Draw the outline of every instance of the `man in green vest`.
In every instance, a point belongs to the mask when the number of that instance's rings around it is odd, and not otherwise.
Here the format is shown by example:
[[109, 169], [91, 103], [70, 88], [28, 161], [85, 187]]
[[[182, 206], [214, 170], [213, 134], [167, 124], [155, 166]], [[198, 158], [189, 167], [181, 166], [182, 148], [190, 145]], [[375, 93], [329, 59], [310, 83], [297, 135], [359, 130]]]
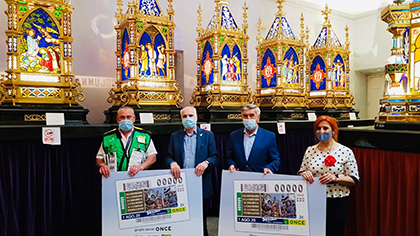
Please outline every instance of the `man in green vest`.
[[119, 171], [128, 171], [129, 176], [134, 176], [140, 171], [147, 169], [156, 162], [156, 155], [157, 153], [149, 132], [133, 125], [136, 118], [133, 108], [129, 107], [122, 107], [118, 110], [116, 119], [119, 125], [119, 129], [114, 129], [104, 134], [103, 141], [96, 158], [96, 163], [99, 168], [99, 173], [107, 178], [110, 176], [110, 172]]

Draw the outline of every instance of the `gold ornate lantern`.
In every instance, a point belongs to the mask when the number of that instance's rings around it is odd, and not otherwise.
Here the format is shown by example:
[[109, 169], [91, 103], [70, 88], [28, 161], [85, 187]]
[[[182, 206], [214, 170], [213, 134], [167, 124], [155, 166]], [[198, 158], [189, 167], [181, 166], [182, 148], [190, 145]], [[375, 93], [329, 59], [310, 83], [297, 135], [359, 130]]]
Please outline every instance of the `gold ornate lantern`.
[[350, 67], [349, 69], [350, 46], [348, 28], [346, 25], [346, 44], [342, 45], [332, 28], [329, 18], [331, 11], [326, 5], [325, 10], [321, 12], [325, 15], [325, 21], [322, 27], [321, 31], [314, 44], [308, 51], [308, 55], [306, 65], [306, 84], [308, 93], [309, 107], [316, 110], [324, 110], [329, 111], [330, 115], [345, 119], [349, 117], [349, 111], [355, 112], [352, 107], [355, 105], [354, 97], [350, 90]]
[[66, 122], [71, 123], [87, 123], [86, 118], [88, 111], [81, 106], [80, 102], [85, 98], [78, 80], [74, 78], [73, 72], [72, 35], [72, 14], [74, 9], [67, 0], [28, 0], [24, 1], [14, 0], [5, 0], [7, 7], [5, 12], [7, 16], [7, 29], [6, 33], [7, 39], [7, 65], [5, 74], [1, 79], [0, 87], [1, 119], [1, 124], [35, 124], [41, 122], [45, 122], [46, 112], [59, 113], [64, 113]]
[[[124, 15], [122, 11], [123, 0], [117, 0], [118, 9], [116, 14], [117, 24], [115, 28], [117, 34], [116, 67], [116, 81], [109, 94], [108, 101], [112, 106], [108, 111], [107, 122], [114, 123], [116, 110], [120, 107], [128, 105], [136, 107], [135, 112], [153, 112], [156, 120], [164, 121], [168, 121], [173, 118], [169, 110], [178, 108], [183, 101], [183, 97], [178, 84], [175, 79], [175, 64], [174, 31], [176, 26], [174, 22], [174, 17], [175, 13], [172, 4], [172, 0], [168, 0], [168, 6], [167, 15], [164, 14], [158, 3], [154, 0], [130, 0], [127, 11]], [[163, 112], [154, 112], [160, 110]]]
[[420, 117], [420, 51], [418, 50], [420, 47], [420, 5], [419, 1], [414, 1], [410, 4], [403, 4], [404, 1], [394, 1], [395, 4], [391, 4], [382, 11], [382, 20], [388, 24], [388, 31], [393, 34], [393, 47], [391, 51], [391, 55], [385, 67], [385, 87], [384, 96], [380, 101], [380, 111], [375, 122], [375, 128], [405, 128], [419, 127]]
[[278, 11], [275, 16], [273, 23], [265, 39], [261, 39], [261, 19], [258, 24], [257, 48], [257, 74], [256, 103], [259, 107], [271, 109], [278, 108], [282, 110], [291, 109], [286, 114], [275, 118], [304, 118], [304, 112], [292, 112], [291, 110], [298, 108], [306, 108], [307, 98], [306, 100], [304, 63], [306, 62], [305, 57], [307, 50], [307, 44], [304, 39], [309, 40], [304, 29], [304, 19], [302, 13], [301, 20], [301, 34], [299, 39], [295, 36], [282, 10], [285, 0], [277, 0], [278, 6]]
[[201, 4], [198, 11], [199, 14], [197, 31], [198, 35], [197, 40], [197, 59], [196, 63], [197, 69], [197, 85], [193, 92], [190, 103], [199, 108], [224, 109], [237, 109], [247, 104], [252, 102], [252, 93], [248, 85], [248, 57], [247, 53], [249, 36], [247, 34], [248, 27], [247, 18], [247, 13], [248, 7], [244, 5], [243, 22], [242, 29], [238, 26], [229, 9], [228, 3], [219, 0], [215, 0], [216, 6], [214, 15], [206, 29], [203, 29], [201, 25]]

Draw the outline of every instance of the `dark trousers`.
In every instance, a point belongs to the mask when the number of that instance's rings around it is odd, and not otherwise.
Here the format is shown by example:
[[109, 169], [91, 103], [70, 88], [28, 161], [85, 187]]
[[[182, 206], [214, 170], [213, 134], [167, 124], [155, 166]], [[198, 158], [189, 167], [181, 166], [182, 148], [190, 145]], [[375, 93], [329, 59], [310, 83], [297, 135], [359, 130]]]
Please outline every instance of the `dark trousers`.
[[208, 203], [210, 198], [203, 198], [203, 234], [204, 236], [208, 236], [207, 223], [207, 213]]
[[345, 197], [341, 198], [327, 198], [327, 210], [326, 219], [327, 217], [326, 224], [326, 236], [344, 236], [344, 234], [345, 226], [348, 214], [348, 197]]

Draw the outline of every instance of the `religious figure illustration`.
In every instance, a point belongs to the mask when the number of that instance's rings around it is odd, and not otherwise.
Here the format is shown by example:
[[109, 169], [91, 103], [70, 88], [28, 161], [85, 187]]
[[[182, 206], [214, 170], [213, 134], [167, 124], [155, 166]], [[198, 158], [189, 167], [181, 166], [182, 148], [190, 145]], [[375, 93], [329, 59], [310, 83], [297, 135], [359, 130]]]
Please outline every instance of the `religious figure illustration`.
[[150, 73], [150, 75], [157, 75], [156, 68], [156, 52], [153, 48], [153, 45], [151, 43], [147, 43], [146, 46], [146, 47], [148, 51], [148, 55], [149, 59], [148, 58]]
[[313, 73], [311, 77], [312, 81], [316, 84], [316, 88], [319, 89], [320, 87], [320, 85], [323, 81], [325, 74], [321, 68], [320, 69], [320, 64], [318, 63], [317, 62], [316, 69]]
[[228, 60], [228, 56], [226, 54], [224, 55], [223, 56], [221, 60], [222, 67], [220, 68], [222, 69], [221, 72], [221, 76], [222, 80], [226, 80], [227, 75], [228, 71], [228, 64], [229, 64]]
[[123, 57], [122, 62], [125, 72], [125, 78], [129, 77], [128, 76], [128, 71], [130, 60], [130, 54], [128, 50], [128, 46], [126, 41], [125, 45], [125, 49], [123, 53]]
[[209, 51], [207, 51], [206, 54], [206, 60], [205, 58], [204, 62], [202, 66], [202, 69], [204, 73], [206, 81], [206, 84], [210, 83], [209, 82], [209, 77], [212, 72], [214, 66], [209, 54]]
[[45, 28], [38, 25], [34, 23], [25, 22], [26, 32], [22, 37], [22, 43], [21, 66], [21, 70], [28, 72], [60, 73], [60, 56], [58, 52], [61, 48], [58, 46], [53, 45], [60, 45], [60, 41], [52, 36], [50, 33], [59, 34], [56, 30], [50, 27], [46, 26]]
[[236, 73], [235, 66], [234, 62], [232, 58], [229, 59], [228, 72], [228, 77], [230, 81], [235, 81], [235, 80]]
[[275, 73], [275, 69], [273, 65], [271, 63], [271, 59], [269, 56], [267, 59], [267, 63], [264, 68], [263, 70], [263, 74], [266, 80], [266, 82], [268, 87], [271, 86], [271, 80], [273, 77]]
[[158, 70], [158, 75], [161, 75], [161, 71], [164, 77], [165, 75], [166, 77], [165, 72], [165, 68], [166, 58], [165, 49], [164, 45], [161, 45], [157, 47], [158, 53], [159, 53], [158, 58], [157, 66]]
[[292, 55], [290, 59], [286, 59], [284, 60], [283, 71], [283, 81], [287, 84], [292, 84], [296, 85], [298, 82], [298, 76], [296, 68], [297, 64], [293, 59], [294, 55]]
[[240, 63], [241, 65], [240, 61], [236, 55], [233, 58], [234, 63], [236, 68], [236, 77], [235, 75], [236, 81], [240, 81], [241, 77], [240, 79], [241, 74], [241, 70]]
[[144, 45], [140, 45], [139, 58], [140, 58], [139, 61], [141, 65], [140, 70], [140, 75], [146, 75], [146, 74], [148, 70], [148, 55], [147, 50], [146, 50]]
[[57, 48], [54, 50], [51, 46], [50, 48], [49, 46], [48, 51], [51, 56], [51, 60], [53, 72], [56, 73], [58, 72], [60, 68], [59, 61], [59, 53], [56, 51], [60, 50]]
[[33, 59], [37, 56], [39, 49], [39, 42], [41, 39], [41, 37], [39, 36], [35, 37], [36, 32], [32, 29], [28, 29], [27, 32], [27, 39], [26, 37], [27, 43], [27, 48], [28, 48], [26, 53], [24, 53], [29, 59]]
[[342, 62], [338, 59], [336, 63], [333, 63], [334, 66], [333, 71], [333, 85], [338, 88], [344, 88], [345, 86], [345, 80], [344, 67]]
[[33, 24], [39, 31], [42, 35], [45, 41], [45, 42], [50, 43], [57, 45], [61, 44], [59, 43], [61, 42], [57, 39], [52, 37], [50, 33], [58, 34], [59, 33], [55, 30], [49, 27], [44, 28], [35, 24]]

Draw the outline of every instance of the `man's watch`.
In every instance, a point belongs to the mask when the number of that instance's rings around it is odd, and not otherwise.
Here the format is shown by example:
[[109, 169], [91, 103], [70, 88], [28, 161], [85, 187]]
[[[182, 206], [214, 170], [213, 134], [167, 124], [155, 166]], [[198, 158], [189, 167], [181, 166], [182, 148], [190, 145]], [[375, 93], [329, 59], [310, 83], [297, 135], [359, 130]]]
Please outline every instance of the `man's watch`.
[[210, 165], [210, 164], [208, 160], [203, 161], [208, 164], [206, 165]]

